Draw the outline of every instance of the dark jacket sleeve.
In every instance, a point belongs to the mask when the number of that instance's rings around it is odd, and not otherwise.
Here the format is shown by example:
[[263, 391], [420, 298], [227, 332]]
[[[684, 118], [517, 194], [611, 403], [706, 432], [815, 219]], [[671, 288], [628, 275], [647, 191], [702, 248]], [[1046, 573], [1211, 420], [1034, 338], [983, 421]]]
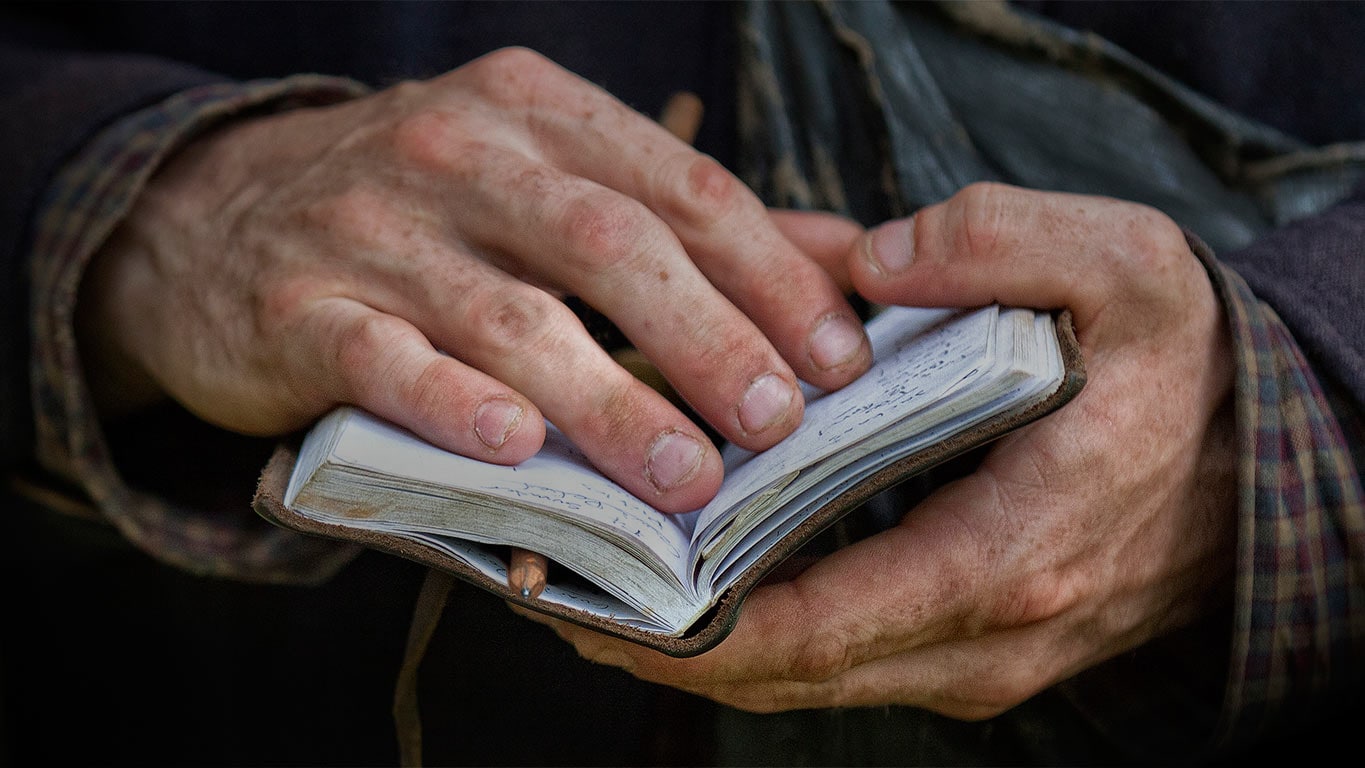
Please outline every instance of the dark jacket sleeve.
[[1320, 215], [1305, 219], [1273, 232], [1240, 251], [1221, 255], [1221, 259], [1241, 274], [1256, 294], [1278, 312], [1321, 377], [1325, 377], [1354, 404], [1357, 414], [1365, 410], [1365, 183], [1357, 187], [1351, 197]]
[[198, 69], [149, 57], [112, 53], [90, 53], [77, 50], [74, 35], [53, 24], [37, 21], [12, 10], [0, 10], [0, 116], [0, 177], [6, 181], [0, 185], [0, 263], [5, 271], [0, 280], [0, 413], [0, 464], [8, 468], [32, 454], [34, 416], [29, 387], [30, 313], [29, 286], [26, 261], [31, 245], [34, 219], [47, 184], [61, 164], [113, 119], [158, 101], [175, 92], [219, 78]]

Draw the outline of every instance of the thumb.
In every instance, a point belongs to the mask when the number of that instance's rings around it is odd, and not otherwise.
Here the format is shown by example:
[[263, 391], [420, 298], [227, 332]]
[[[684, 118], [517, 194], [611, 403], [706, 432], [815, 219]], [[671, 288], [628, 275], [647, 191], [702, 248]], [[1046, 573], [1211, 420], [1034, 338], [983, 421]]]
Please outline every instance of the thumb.
[[1118, 296], [1127, 301], [1157, 298], [1176, 265], [1193, 261], [1182, 231], [1172, 220], [1150, 207], [1109, 198], [1030, 190], [994, 183], [978, 183], [965, 188], [947, 200], [924, 208], [911, 217], [881, 224], [859, 240], [848, 257], [850, 278], [858, 292], [877, 303], [925, 306], [978, 306], [992, 303], [1048, 309], [1071, 308], [1079, 327], [1086, 328]]

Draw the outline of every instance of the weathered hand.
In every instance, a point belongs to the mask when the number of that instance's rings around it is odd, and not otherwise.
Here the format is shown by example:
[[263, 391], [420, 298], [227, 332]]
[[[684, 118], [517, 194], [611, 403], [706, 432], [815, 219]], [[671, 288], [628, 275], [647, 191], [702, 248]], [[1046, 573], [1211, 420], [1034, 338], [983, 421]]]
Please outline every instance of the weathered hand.
[[757, 588], [745, 604], [735, 632], [715, 649], [693, 659], [671, 659], [639, 646], [526, 613], [552, 625], [587, 658], [620, 666], [640, 676], [755, 711], [846, 705], [908, 704], [964, 719], [989, 717], [1082, 670], [1199, 616], [1231, 572], [1234, 521], [1230, 344], [1220, 308], [1204, 271], [1174, 222], [1148, 207], [1107, 199], [1028, 191], [997, 185], [976, 185], [939, 204], [873, 230], [849, 258], [855, 287], [874, 302], [971, 307], [991, 302], [1073, 310], [1088, 374], [1086, 388], [1062, 410], [997, 442], [975, 473], [944, 486], [906, 514], [898, 526], [835, 552], [790, 580]]
[[[755, 196], [718, 164], [598, 89], [526, 50], [502, 50], [431, 81], [405, 83], [351, 103], [242, 120], [194, 141], [158, 173], [92, 267], [81, 300], [84, 347], [98, 384], [102, 368], [153, 393], [167, 393], [207, 421], [248, 434], [279, 434], [302, 426], [337, 403], [356, 403], [452, 451], [509, 464], [534, 454], [543, 439], [543, 416], [554, 422], [620, 484], [665, 510], [694, 509], [713, 495], [722, 473], [719, 457], [702, 431], [669, 402], [614, 363], [559, 298], [574, 294], [607, 316], [663, 371], [677, 391], [727, 439], [756, 449], [769, 446], [790, 432], [803, 415], [795, 379], [837, 388], [863, 371], [871, 358], [860, 324], [835, 280], [788, 239]], [[859, 231], [847, 222], [805, 218], [798, 230], [835, 228], [823, 238], [849, 242]]]

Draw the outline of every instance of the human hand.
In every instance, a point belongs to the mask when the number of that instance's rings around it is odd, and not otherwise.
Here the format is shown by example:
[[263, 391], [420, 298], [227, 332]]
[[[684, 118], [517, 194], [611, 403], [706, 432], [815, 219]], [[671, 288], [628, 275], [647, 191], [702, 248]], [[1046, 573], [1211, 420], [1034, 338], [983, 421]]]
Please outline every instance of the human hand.
[[[731, 442], [761, 450], [788, 434], [803, 415], [795, 379], [837, 388], [864, 371], [871, 357], [860, 323], [834, 279], [786, 236], [754, 195], [718, 164], [590, 84], [526, 50], [499, 51], [431, 81], [406, 83], [349, 103], [242, 120], [196, 140], [159, 171], [92, 266], [81, 296], [80, 323], [92, 381], [139, 382], [141, 394], [124, 386], [117, 396], [168, 394], [207, 421], [238, 432], [267, 435], [296, 430], [338, 403], [355, 403], [449, 450], [499, 463], [521, 462], [541, 447], [544, 417], [556, 424], [608, 475], [663, 510], [689, 510], [711, 498], [721, 479], [721, 460], [704, 433], [671, 403], [610, 360], [559, 298], [576, 295], [611, 319], [701, 415]], [[849, 222], [803, 217], [798, 233], [813, 228], [845, 246], [861, 232]]]
[[898, 526], [834, 552], [788, 581], [759, 586], [746, 600], [734, 632], [716, 648], [695, 658], [672, 659], [637, 645], [519, 610], [554, 627], [588, 659], [620, 666], [639, 676], [753, 711], [904, 703], [963, 719], [987, 718], [1088, 667], [1191, 621], [1220, 596], [1232, 568], [1234, 519], [1230, 341], [1218, 300], [1177, 225], [1153, 209], [1111, 199], [1029, 191], [998, 185], [973, 185], [943, 203], [871, 231], [848, 258], [853, 284], [871, 301], [926, 306], [973, 306], [994, 303], [1072, 310], [1087, 368], [1087, 385], [1069, 405], [995, 443], [975, 473], [944, 486], [907, 513]]

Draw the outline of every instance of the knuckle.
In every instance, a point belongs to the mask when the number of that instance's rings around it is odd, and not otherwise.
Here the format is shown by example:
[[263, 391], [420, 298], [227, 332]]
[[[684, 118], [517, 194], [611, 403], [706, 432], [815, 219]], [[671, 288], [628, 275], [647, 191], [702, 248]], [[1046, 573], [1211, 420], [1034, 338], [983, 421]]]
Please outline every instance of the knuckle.
[[822, 631], [814, 634], [799, 648], [792, 662], [792, 674], [795, 679], [806, 681], [822, 681], [827, 680], [851, 667], [848, 640], [837, 633], [829, 631]]
[[560, 68], [546, 57], [528, 48], [513, 46], [496, 50], [466, 65], [461, 71], [476, 93], [491, 103], [504, 106], [520, 104], [536, 85], [548, 78], [553, 78]]
[[282, 331], [287, 331], [305, 311], [309, 302], [318, 292], [313, 281], [307, 278], [288, 278], [259, 283], [253, 289], [252, 297], [255, 326], [260, 337], [268, 338]]
[[1157, 209], [1137, 203], [1119, 202], [1109, 210], [1111, 236], [1106, 246], [1099, 249], [1098, 254], [1103, 269], [1099, 272], [1108, 298], [1106, 311], [1120, 317], [1143, 318], [1125, 330], [1131, 333], [1148, 332], [1154, 327], [1168, 323], [1190, 305], [1200, 287], [1208, 284], [1206, 274], [1191, 250], [1179, 225]]
[[662, 237], [648, 211], [639, 203], [612, 193], [603, 192], [571, 197], [564, 205], [559, 215], [556, 227], [566, 245], [565, 254], [573, 271], [592, 276], [630, 267], [631, 263], [651, 252]]
[[457, 116], [447, 112], [431, 109], [423, 109], [398, 119], [393, 127], [392, 140], [393, 150], [400, 164], [408, 167], [425, 168], [449, 168], [465, 154], [458, 139]]
[[1077, 602], [1076, 590], [1070, 587], [1065, 579], [1049, 575], [1035, 575], [1001, 591], [1001, 597], [997, 598], [991, 608], [989, 627], [1019, 627], [1054, 618], [1072, 608]]
[[390, 114], [405, 114], [412, 108], [425, 102], [430, 99], [431, 87], [430, 83], [418, 80], [408, 79], [399, 81], [385, 88], [378, 97], [382, 100], [383, 107]]
[[993, 255], [1002, 238], [1006, 208], [1004, 199], [1009, 189], [1002, 184], [991, 182], [977, 182], [964, 187], [955, 197], [959, 212], [960, 240], [959, 245], [972, 255], [980, 257], [988, 257]]
[[567, 317], [571, 317], [569, 310], [542, 290], [531, 285], [518, 283], [510, 285], [500, 285], [495, 289], [484, 290], [469, 299], [462, 327], [473, 332], [472, 337], [481, 354], [491, 359], [504, 358], [514, 355], [533, 356], [550, 348], [555, 338], [555, 329], [563, 326]]
[[391, 316], [378, 313], [365, 313], [348, 322], [339, 330], [335, 348], [337, 370], [347, 376], [352, 385], [352, 394], [363, 402], [377, 395], [375, 387], [386, 375], [358, 375], [358, 372], [381, 371], [391, 369], [395, 363], [394, 352], [399, 346], [398, 342], [408, 327], [404, 322]]
[[689, 227], [707, 228], [739, 209], [748, 208], [749, 197], [740, 181], [711, 157], [693, 152], [681, 152], [659, 165], [655, 187], [659, 191], [655, 206], [667, 218]]
[[1175, 222], [1157, 210], [1144, 205], [1128, 204], [1129, 214], [1123, 218], [1122, 251], [1118, 256], [1121, 262], [1118, 266], [1125, 269], [1131, 280], [1154, 284], [1167, 284], [1172, 274], [1189, 266], [1193, 260], [1182, 232]]
[[1170, 256], [1185, 249], [1186, 243], [1183, 233], [1178, 225], [1168, 216], [1156, 209], [1146, 205], [1128, 203], [1131, 212], [1126, 221], [1126, 227], [1129, 237], [1138, 247], [1139, 251], [1157, 256], [1163, 255]]
[[501, 76], [506, 77], [557, 69], [551, 60], [530, 48], [519, 46], [508, 46], [491, 52], [480, 60], [488, 75], [492, 77]]

